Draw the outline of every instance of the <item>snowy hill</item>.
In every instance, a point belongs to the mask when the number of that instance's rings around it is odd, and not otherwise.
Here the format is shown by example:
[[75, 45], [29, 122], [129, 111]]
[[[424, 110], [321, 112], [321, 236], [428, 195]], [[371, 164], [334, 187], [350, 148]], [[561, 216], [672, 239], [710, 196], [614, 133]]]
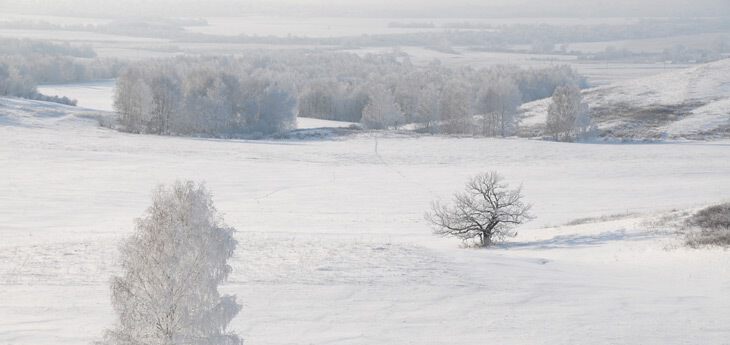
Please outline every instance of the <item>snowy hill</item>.
[[[585, 101], [590, 105], [593, 118], [603, 137], [638, 139], [684, 138], [699, 139], [730, 136], [730, 59], [720, 61], [682, 70], [586, 90], [583, 92]], [[523, 105], [522, 109], [524, 116], [522, 133], [526, 135], [539, 135], [544, 127], [547, 110], [550, 100], [545, 99]]]
[[0, 125], [7, 125], [40, 128], [77, 127], [81, 125], [87, 125], [91, 124], [97, 127], [99, 123], [109, 123], [113, 116], [113, 114], [109, 112], [65, 105], [56, 103], [39, 101], [16, 98], [8, 98], [0, 97]]

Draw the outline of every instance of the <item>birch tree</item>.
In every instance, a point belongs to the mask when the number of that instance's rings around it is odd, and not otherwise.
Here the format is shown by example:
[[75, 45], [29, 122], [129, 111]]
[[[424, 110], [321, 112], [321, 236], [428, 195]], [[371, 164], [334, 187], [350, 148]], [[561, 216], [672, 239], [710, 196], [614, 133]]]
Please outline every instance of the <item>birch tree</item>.
[[203, 185], [187, 182], [177, 182], [171, 186], [161, 186], [153, 193], [153, 202], [142, 218], [137, 220], [136, 231], [121, 246], [121, 260], [122, 274], [111, 279], [111, 297], [113, 307], [118, 319], [115, 327], [107, 331], [102, 341], [96, 344], [115, 345], [173, 345], [182, 344], [237, 345], [242, 343], [237, 335], [227, 330], [227, 325], [241, 309], [232, 295], [219, 295], [218, 285], [226, 279], [232, 270], [227, 261], [232, 256], [237, 244], [232, 235], [235, 230], [223, 224], [213, 205], [210, 194]]
[[371, 88], [369, 95], [369, 101], [363, 110], [361, 123], [368, 128], [375, 129], [397, 128], [398, 124], [403, 124], [404, 120], [404, 116], [390, 91], [385, 89], [382, 85], [376, 85]]
[[587, 104], [583, 103], [580, 90], [574, 86], [563, 86], [557, 88], [552, 97], [552, 102], [549, 106], [546, 122], [546, 132], [550, 135], [557, 141], [572, 141], [586, 133], [591, 124]]

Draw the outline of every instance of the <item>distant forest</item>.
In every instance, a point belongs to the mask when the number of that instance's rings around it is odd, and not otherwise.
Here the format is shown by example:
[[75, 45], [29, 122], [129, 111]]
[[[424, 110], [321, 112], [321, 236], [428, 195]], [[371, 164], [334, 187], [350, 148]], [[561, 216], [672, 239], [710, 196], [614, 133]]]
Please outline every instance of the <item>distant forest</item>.
[[7, 95], [74, 105], [76, 102], [65, 97], [55, 97], [42, 95], [37, 92], [37, 85], [45, 83], [68, 83], [112, 78], [116, 77], [126, 64], [116, 59], [98, 59], [95, 52], [89, 46], [74, 46], [67, 44], [53, 43], [45, 41], [22, 39], [0, 38], [0, 95]]

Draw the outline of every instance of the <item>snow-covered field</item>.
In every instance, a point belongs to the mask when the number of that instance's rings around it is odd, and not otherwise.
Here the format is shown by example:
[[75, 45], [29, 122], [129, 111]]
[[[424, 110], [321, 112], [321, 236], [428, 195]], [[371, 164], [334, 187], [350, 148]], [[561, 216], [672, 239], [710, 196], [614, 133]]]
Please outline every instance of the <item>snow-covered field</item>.
[[[669, 228], [648, 223], [670, 209], [688, 209], [729, 199], [730, 184], [730, 142], [682, 142], [648, 145], [565, 144], [542, 141], [400, 136], [369, 133], [329, 140], [242, 141], [133, 135], [98, 127], [93, 117], [101, 112], [15, 99], [0, 100], [0, 344], [88, 344], [114, 321], [106, 282], [116, 271], [117, 242], [132, 231], [133, 221], [148, 207], [151, 187], [177, 179], [205, 180], [227, 222], [238, 229], [239, 249], [234, 258], [234, 274], [223, 290], [237, 294], [244, 309], [231, 325], [251, 344], [729, 344], [730, 335], [730, 252], [718, 249], [691, 250], [680, 246], [681, 241]], [[462, 249], [458, 241], [433, 237], [422, 216], [432, 200], [450, 196], [471, 174], [497, 169], [513, 183], [520, 184], [538, 219], [521, 228], [521, 234], [507, 245], [491, 250]], [[571, 226], [559, 226], [574, 218], [639, 212], [644, 215], [620, 217], [616, 220]]]
[[110, 19], [97, 18], [64, 16], [42, 15], [19, 14], [2, 11], [5, 13], [0, 13], [0, 21], [11, 22], [28, 22], [32, 23], [36, 22], [63, 25], [92, 25], [105, 24], [110, 22]]
[[115, 80], [104, 80], [102, 81], [77, 83], [71, 84], [64, 84], [42, 85], [38, 87], [38, 91], [44, 95], [66, 97], [76, 100], [79, 107], [107, 111], [113, 111], [113, 97]]
[[91, 43], [95, 42], [112, 43], [134, 43], [138, 42], [147, 43], [154, 43], [159, 44], [168, 42], [168, 40], [162, 39], [137, 37], [120, 35], [107, 34], [84, 31], [56, 30], [41, 30], [19, 29], [0, 29], [0, 37], [22, 38], [43, 40], [64, 41], [80, 43]]
[[[542, 24], [557, 25], [604, 24], [624, 24], [636, 22], [635, 18], [624, 18], [614, 17], [600, 18], [596, 17], [586, 18], [562, 18], [556, 17], [534, 18], [523, 17], [513, 18], [406, 18], [322, 17], [300, 16], [249, 16], [245, 17], [211, 17], [205, 18], [209, 25], [187, 27], [187, 31], [217, 35], [235, 36], [243, 34], [251, 35], [284, 37], [288, 36], [333, 37], [409, 33], [418, 32], [440, 32], [445, 30], [444, 26], [456, 23], [466, 23], [480, 25]], [[391, 23], [413, 24], [433, 24], [434, 27], [419, 27], [413, 28], [391, 27]]]
[[655, 53], [660, 53], [669, 48], [677, 46], [682, 46], [693, 49], [706, 49], [710, 50], [717, 46], [717, 41], [727, 37], [730, 33], [726, 32], [714, 32], [712, 33], [707, 33], [687, 35], [681, 35], [666, 37], [643, 39], [623, 40], [599, 42], [575, 42], [569, 44], [569, 49], [579, 51], [585, 53], [594, 53], [603, 51], [610, 46], [617, 49], [626, 49], [634, 52]]
[[[349, 18], [327, 17], [289, 17], [251, 16], [249, 17], [214, 17], [206, 18], [209, 25], [186, 27], [188, 31], [215, 35], [236, 36], [244, 34], [251, 35], [284, 37], [291, 36], [324, 37], [359, 36], [366, 34], [392, 34], [431, 31], [442, 31], [442, 28], [397, 28], [389, 27], [388, 23], [402, 21], [391, 18]], [[413, 19], [412, 22], [423, 23], [431, 23], [427, 20]], [[406, 23], [412, 20], [405, 20]]]

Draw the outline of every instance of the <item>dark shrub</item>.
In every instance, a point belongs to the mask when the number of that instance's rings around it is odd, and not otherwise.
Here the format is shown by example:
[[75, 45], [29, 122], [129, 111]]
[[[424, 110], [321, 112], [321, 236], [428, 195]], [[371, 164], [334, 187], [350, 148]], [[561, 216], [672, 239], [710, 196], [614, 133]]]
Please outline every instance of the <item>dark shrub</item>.
[[711, 245], [730, 246], [730, 203], [726, 203], [709, 207], [699, 211], [687, 220], [687, 225], [697, 230], [688, 233], [687, 244], [693, 247]]

